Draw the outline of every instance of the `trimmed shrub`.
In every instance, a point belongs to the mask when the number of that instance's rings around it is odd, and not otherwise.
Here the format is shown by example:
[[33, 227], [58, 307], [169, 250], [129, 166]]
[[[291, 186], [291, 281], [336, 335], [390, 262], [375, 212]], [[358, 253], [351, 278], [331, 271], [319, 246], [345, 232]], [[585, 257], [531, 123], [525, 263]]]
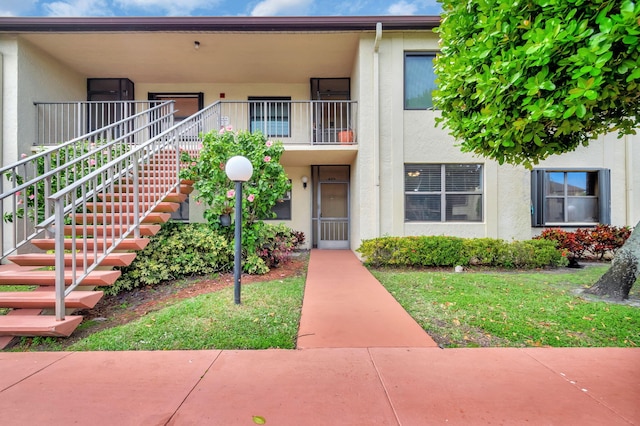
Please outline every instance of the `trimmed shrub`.
[[546, 229], [538, 236], [534, 237], [534, 240], [548, 240], [556, 242], [558, 249], [563, 250], [573, 266], [577, 266], [578, 261], [586, 257], [590, 257], [602, 259], [605, 254], [610, 253], [612, 254], [623, 245], [631, 233], [631, 228], [627, 227], [623, 227], [619, 228], [614, 226], [599, 224], [593, 228], [579, 228], [574, 231], [568, 231], [557, 228], [552, 228]]
[[[234, 263], [234, 241], [228, 242], [227, 237], [208, 224], [169, 222], [163, 226], [160, 232], [151, 238], [150, 242], [144, 250], [138, 252], [135, 260], [127, 267], [121, 268], [122, 275], [113, 286], [108, 287], [105, 292], [109, 294], [116, 294], [122, 291], [145, 286], [152, 286], [164, 281], [182, 278], [189, 276], [232, 271]], [[294, 231], [282, 224], [278, 225], [265, 224], [261, 229], [258, 238], [259, 251], [255, 253], [243, 253], [243, 272], [251, 274], [263, 274], [287, 261], [292, 251], [304, 243], [304, 233]]]
[[453, 266], [461, 263], [463, 239], [454, 237], [431, 236], [410, 237], [385, 237], [363, 241], [361, 245], [357, 250], [366, 258], [366, 264], [373, 266]]
[[116, 294], [124, 290], [130, 290], [139, 287], [158, 284], [163, 281], [194, 275], [201, 275], [216, 272], [226, 272], [233, 269], [233, 248], [228, 243], [225, 237], [221, 236], [209, 224], [184, 224], [171, 222], [164, 225], [159, 233], [152, 237], [150, 242], [145, 249], [137, 253], [136, 259], [128, 266], [121, 269], [122, 275], [113, 286], [106, 289], [106, 294]]
[[263, 274], [268, 272], [271, 268], [275, 268], [289, 260], [292, 252], [301, 245], [304, 244], [305, 238], [304, 233], [293, 230], [283, 224], [276, 225], [268, 223], [262, 223], [258, 224], [254, 224], [256, 231], [256, 253], [248, 253], [243, 266], [243, 271], [250, 274]]
[[479, 266], [513, 268], [538, 268], [564, 266], [568, 261], [557, 248], [554, 241], [539, 240], [507, 242], [503, 240], [487, 238], [469, 239], [441, 236], [420, 236], [418, 237], [384, 237], [363, 241], [357, 251], [364, 256], [366, 265], [375, 267], [386, 266], [421, 267], [427, 266], [448, 267], [459, 265], [464, 266]]

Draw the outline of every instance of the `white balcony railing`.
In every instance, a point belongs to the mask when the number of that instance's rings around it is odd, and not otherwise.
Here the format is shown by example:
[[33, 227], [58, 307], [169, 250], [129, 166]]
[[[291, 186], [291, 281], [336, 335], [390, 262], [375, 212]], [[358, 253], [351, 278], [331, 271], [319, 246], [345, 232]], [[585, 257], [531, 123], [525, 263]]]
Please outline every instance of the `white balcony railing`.
[[[357, 101], [297, 101], [261, 100], [259, 101], [220, 101], [210, 106], [212, 117], [217, 123], [218, 128], [231, 126], [236, 130], [262, 131], [267, 137], [280, 140], [287, 144], [325, 145], [332, 144], [357, 144]], [[35, 145], [56, 145], [66, 141], [80, 137], [130, 117], [135, 117], [136, 121], [126, 121], [132, 129], [145, 127], [147, 123], [157, 121], [155, 117], [149, 114], [139, 114], [143, 111], [152, 111], [159, 101], [86, 102], [56, 103], [36, 102], [37, 118], [37, 138]], [[161, 133], [166, 128], [154, 128], [151, 135]], [[111, 134], [108, 138], [117, 138], [121, 134]], [[140, 143], [147, 139], [142, 139], [133, 143]], [[113, 128], [113, 132], [123, 130]]]
[[357, 126], [357, 101], [298, 101], [262, 100], [260, 101], [222, 101], [218, 103], [219, 127], [231, 126], [235, 130], [262, 131], [267, 137], [280, 140], [285, 144], [310, 144], [315, 145], [338, 144], [357, 144], [357, 136], [355, 130]]
[[[37, 136], [34, 145], [40, 146], [45, 145], [57, 145], [107, 127], [116, 122], [126, 122], [129, 127], [125, 131], [144, 127], [149, 123], [155, 122], [159, 127], [154, 107], [160, 105], [163, 101], [78, 101], [76, 102], [34, 102], [37, 120]], [[167, 129], [159, 128], [152, 129], [157, 134]], [[114, 133], [109, 137], [116, 138], [121, 135]], [[114, 132], [123, 130], [113, 128]], [[148, 114], [139, 114], [146, 111]], [[130, 119], [135, 117], [135, 121]]]

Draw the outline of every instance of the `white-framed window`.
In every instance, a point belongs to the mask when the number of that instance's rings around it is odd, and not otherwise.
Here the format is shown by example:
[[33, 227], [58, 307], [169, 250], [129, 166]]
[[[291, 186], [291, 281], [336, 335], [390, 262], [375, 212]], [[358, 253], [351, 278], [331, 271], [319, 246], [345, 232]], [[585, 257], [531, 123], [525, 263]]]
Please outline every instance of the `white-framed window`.
[[434, 70], [433, 61], [435, 57], [435, 53], [431, 52], [405, 52], [404, 63], [404, 106], [405, 110], [421, 110], [433, 108], [432, 93], [437, 87], [435, 80], [436, 76]]
[[532, 207], [532, 226], [570, 226], [593, 225], [600, 223], [610, 224], [610, 169], [533, 169], [532, 174], [531, 185]]
[[438, 222], [481, 222], [483, 218], [483, 164], [472, 164], [405, 164], [404, 176], [405, 188], [405, 222], [425, 221]]

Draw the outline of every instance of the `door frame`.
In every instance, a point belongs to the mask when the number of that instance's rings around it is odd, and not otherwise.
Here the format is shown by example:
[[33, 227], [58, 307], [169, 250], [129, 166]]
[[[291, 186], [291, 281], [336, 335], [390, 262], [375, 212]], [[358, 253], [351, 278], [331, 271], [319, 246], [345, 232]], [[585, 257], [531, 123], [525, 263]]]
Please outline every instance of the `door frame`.
[[[351, 229], [350, 180], [351, 178], [349, 165], [333, 165], [329, 167], [334, 167], [338, 166], [347, 168], [347, 180], [338, 177], [324, 176], [321, 181], [321, 168], [327, 166], [312, 166], [313, 188], [312, 222], [313, 246], [319, 249], [350, 249], [350, 233]], [[322, 208], [321, 199], [321, 189], [323, 184], [346, 184], [346, 194], [345, 198], [347, 217], [338, 219], [346, 219], [346, 231], [343, 231], [347, 239], [341, 240], [322, 240], [322, 227], [323, 223], [321, 215]]]

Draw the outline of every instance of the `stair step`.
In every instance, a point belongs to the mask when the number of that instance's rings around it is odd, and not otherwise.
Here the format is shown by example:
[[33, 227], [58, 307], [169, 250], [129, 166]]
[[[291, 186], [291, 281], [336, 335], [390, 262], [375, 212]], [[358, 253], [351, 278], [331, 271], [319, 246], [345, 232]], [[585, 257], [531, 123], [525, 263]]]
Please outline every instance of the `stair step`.
[[[116, 223], [133, 224], [135, 215], [131, 214], [101, 214], [97, 215], [86, 215], [86, 224], [93, 224], [95, 220], [98, 223], [109, 223], [107, 224]], [[170, 220], [172, 214], [166, 213], [152, 212], [142, 220], [142, 224], [152, 224], [165, 223]], [[74, 214], [73, 217], [76, 223], [82, 224], [85, 217], [81, 214]]]
[[[0, 272], [0, 285], [25, 285], [48, 286], [55, 286], [56, 271], [50, 270], [26, 270], [24, 271], [12, 271]], [[86, 286], [107, 286], [111, 285], [117, 280], [121, 273], [119, 270], [94, 270], [82, 281], [81, 285]], [[69, 285], [72, 281], [72, 271], [65, 271], [65, 284]]]
[[[81, 250], [86, 249], [92, 252], [96, 246], [99, 251], [102, 251], [114, 245], [110, 238], [105, 241], [102, 239], [87, 239], [86, 242], [82, 239], [78, 239], [64, 238], [64, 248], [68, 250]], [[114, 246], [119, 250], [143, 250], [149, 243], [149, 238], [126, 238]], [[33, 239], [32, 244], [43, 250], [55, 250], [55, 239], [52, 238], [48, 239]]]
[[[20, 266], [55, 266], [55, 254], [41, 253], [28, 253], [24, 254], [8, 256], [8, 260]], [[110, 253], [100, 264], [101, 266], [122, 267], [130, 265], [136, 257], [136, 253]], [[71, 266], [73, 257], [76, 261], [76, 265], [80, 267], [84, 266], [84, 255], [80, 253], [74, 255], [69, 253], [64, 255], [65, 261], [65, 266]], [[87, 255], [87, 264], [90, 265], [94, 263], [94, 254], [91, 253]]]
[[64, 320], [58, 322], [54, 316], [46, 315], [4, 315], [0, 317], [0, 336], [41, 336], [68, 337], [78, 326], [82, 322], [83, 316], [66, 316]]
[[[0, 307], [19, 309], [49, 309], [55, 307], [55, 291], [24, 291], [22, 292], [0, 292]], [[93, 308], [102, 297], [104, 293], [101, 291], [71, 291], [65, 298], [65, 308], [71, 308], [86, 309]]]
[[165, 179], [174, 179], [177, 175], [175, 168], [175, 164], [167, 164], [163, 165], [159, 164], [151, 164], [143, 168], [138, 172], [138, 176], [143, 177], [161, 177]]
[[[64, 235], [67, 236], [75, 235], [80, 236], [80, 235], [95, 236], [101, 237], [105, 235], [119, 237], [130, 228], [121, 225], [111, 226], [105, 226], [101, 224], [95, 227], [91, 225], [84, 226], [82, 225], [66, 225], [64, 228]], [[152, 236], [157, 234], [161, 230], [161, 225], [147, 224], [142, 224], [140, 227], [140, 236]]]
[[[127, 193], [134, 192], [134, 185], [128, 184], [120, 184], [113, 187], [113, 190], [120, 193]], [[181, 183], [179, 187], [180, 189], [180, 193], [189, 195], [194, 189], [192, 183], [188, 184]]]
[[[134, 201], [134, 194], [130, 193], [112, 193], [110, 194], [103, 194], [99, 195], [100, 199], [104, 200], [108, 202], [113, 201], [117, 202], [121, 200], [128, 202]], [[178, 193], [178, 192], [167, 194], [163, 199], [164, 202], [168, 202], [179, 203], [184, 202], [188, 198], [187, 194]], [[140, 194], [139, 199], [143, 201], [155, 201], [158, 197], [153, 194]]]
[[[105, 212], [109, 213], [114, 212], [118, 212], [129, 213], [134, 212], [134, 204], [126, 202], [119, 203], [106, 203], [88, 204], [87, 209], [92, 212], [100, 213]], [[164, 202], [160, 202], [157, 206], [153, 208], [152, 212], [174, 212], [178, 210], [180, 206], [178, 203]], [[140, 212], [146, 211], [149, 207], [149, 205], [140, 204], [138, 208]]]

